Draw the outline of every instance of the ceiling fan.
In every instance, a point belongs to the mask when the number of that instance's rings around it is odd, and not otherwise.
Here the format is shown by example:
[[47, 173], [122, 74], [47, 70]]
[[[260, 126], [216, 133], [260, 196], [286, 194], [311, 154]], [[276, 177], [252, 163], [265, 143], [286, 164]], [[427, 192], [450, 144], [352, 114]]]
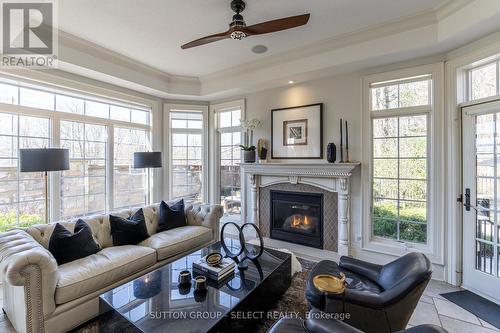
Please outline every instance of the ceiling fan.
[[247, 26], [241, 13], [245, 10], [246, 5], [243, 0], [231, 0], [231, 9], [236, 13], [233, 17], [232, 21], [229, 25], [229, 29], [228, 31], [208, 36], [195, 40], [181, 46], [182, 49], [186, 49], [210, 43], [229, 38], [236, 40], [240, 40], [253, 35], [259, 35], [290, 29], [307, 24], [311, 14], [306, 14], [279, 19], [269, 21], [249, 26]]

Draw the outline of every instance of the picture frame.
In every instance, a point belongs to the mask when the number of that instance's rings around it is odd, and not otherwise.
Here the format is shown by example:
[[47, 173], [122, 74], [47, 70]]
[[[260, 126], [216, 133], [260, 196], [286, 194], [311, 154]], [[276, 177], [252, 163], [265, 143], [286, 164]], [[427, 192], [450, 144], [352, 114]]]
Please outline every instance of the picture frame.
[[323, 159], [323, 103], [276, 109], [271, 110], [271, 159]]

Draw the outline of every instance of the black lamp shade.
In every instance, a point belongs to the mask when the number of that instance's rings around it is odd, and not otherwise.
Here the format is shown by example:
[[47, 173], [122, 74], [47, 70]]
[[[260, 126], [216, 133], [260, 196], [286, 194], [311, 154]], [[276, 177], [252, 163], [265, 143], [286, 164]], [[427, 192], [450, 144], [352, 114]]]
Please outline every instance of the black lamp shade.
[[40, 149], [19, 149], [19, 164], [20, 172], [32, 172], [55, 171], [67, 170], [70, 168], [69, 163], [69, 149], [53, 148], [42, 148]]
[[134, 155], [134, 168], [155, 168], [162, 167], [162, 161], [161, 152], [135, 152]]

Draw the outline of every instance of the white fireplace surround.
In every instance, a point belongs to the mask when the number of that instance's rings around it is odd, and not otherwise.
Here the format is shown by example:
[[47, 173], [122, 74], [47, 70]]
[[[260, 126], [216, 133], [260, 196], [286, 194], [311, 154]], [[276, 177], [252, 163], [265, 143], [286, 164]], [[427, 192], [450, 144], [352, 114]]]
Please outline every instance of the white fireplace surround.
[[301, 163], [242, 163], [241, 166], [245, 179], [249, 177], [252, 193], [248, 207], [252, 207], [249, 220], [259, 226], [259, 190], [260, 188], [282, 183], [299, 184], [305, 184], [312, 185], [330, 192], [338, 192], [338, 255], [349, 255], [350, 205], [350, 179], [354, 170], [361, 164], [359, 163], [311, 163], [307, 164]]

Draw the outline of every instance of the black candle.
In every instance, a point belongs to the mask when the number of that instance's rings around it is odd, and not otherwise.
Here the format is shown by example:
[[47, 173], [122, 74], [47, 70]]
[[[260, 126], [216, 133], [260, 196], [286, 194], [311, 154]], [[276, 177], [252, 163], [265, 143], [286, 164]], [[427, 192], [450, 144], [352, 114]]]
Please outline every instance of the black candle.
[[348, 125], [347, 121], [345, 121], [345, 125], [346, 137], [346, 149], [348, 149]]
[[343, 143], [343, 122], [341, 118], [340, 120], [340, 142], [341, 140], [340, 144], [342, 147]]

